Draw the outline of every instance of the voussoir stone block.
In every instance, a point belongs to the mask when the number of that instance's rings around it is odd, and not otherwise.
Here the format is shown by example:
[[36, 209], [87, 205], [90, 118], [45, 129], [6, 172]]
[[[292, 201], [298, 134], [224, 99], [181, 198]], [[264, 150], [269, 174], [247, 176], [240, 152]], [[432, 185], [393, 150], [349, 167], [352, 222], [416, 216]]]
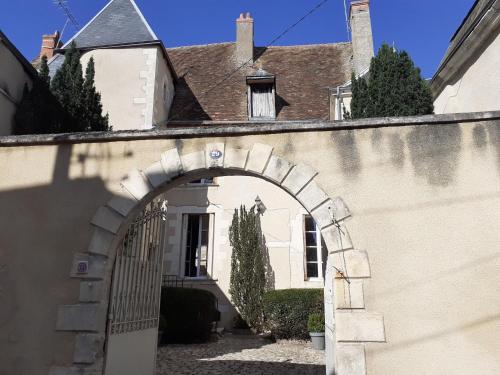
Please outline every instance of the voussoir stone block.
[[[106, 271], [107, 257], [97, 256], [81, 253], [74, 254], [73, 261], [70, 276], [74, 278], [91, 279], [103, 279], [105, 275]], [[78, 270], [77, 270], [79, 262], [88, 262], [88, 273], [78, 273]]]
[[125, 189], [121, 188], [118, 192], [115, 193], [113, 197], [108, 201], [106, 205], [122, 215], [123, 216], [127, 216], [130, 212], [138, 203], [137, 199]]
[[103, 356], [103, 348], [105, 337], [101, 334], [92, 334], [82, 333], [76, 335], [75, 339], [74, 360], [73, 358], [74, 363], [79, 364], [91, 364], [95, 363], [97, 359]]
[[[346, 278], [370, 278], [371, 274], [369, 261], [367, 252], [359, 250], [349, 250], [333, 254], [333, 265], [336, 269], [341, 270]], [[336, 275], [336, 278], [343, 278], [343, 275]]]
[[336, 221], [341, 221], [351, 216], [351, 213], [349, 209], [342, 198], [338, 197], [332, 201], [331, 205], [331, 209], [333, 213], [334, 217]]
[[116, 234], [118, 231], [124, 219], [124, 217], [108, 207], [104, 206], [100, 206], [93, 218], [91, 219], [91, 223], [95, 226], [106, 230], [111, 233]]
[[385, 342], [385, 333], [383, 317], [382, 315], [377, 313], [355, 312], [338, 311], [335, 315], [336, 323], [336, 338], [338, 342]]
[[130, 172], [127, 176], [121, 183], [122, 187], [127, 190], [130, 194], [138, 200], [140, 200], [149, 193], [153, 190], [151, 185], [142, 172], [136, 169]]
[[366, 375], [366, 371], [365, 348], [363, 344], [337, 344], [336, 349], [336, 367], [337, 371], [336, 374], [341, 375]]
[[183, 167], [183, 172], [188, 172], [207, 168], [206, 167], [206, 157], [204, 151], [199, 151], [180, 156]]
[[111, 248], [113, 242], [116, 236], [108, 231], [100, 228], [95, 228], [88, 248], [88, 252], [92, 254], [97, 254], [107, 256]]
[[255, 143], [249, 153], [248, 160], [246, 166], [246, 170], [258, 173], [258, 174], [262, 174], [268, 162], [273, 150], [273, 147], [265, 144]]
[[106, 311], [102, 308], [100, 304], [78, 304], [76, 305], [64, 305], [59, 307], [57, 317], [56, 330], [61, 331], [77, 331], [100, 332], [104, 332], [106, 320]]
[[157, 161], [149, 166], [149, 167], [145, 169], [144, 173], [150, 184], [155, 188], [156, 188], [169, 181], [170, 177], [166, 173], [164, 169], [161, 161]]
[[317, 175], [317, 171], [315, 171], [311, 166], [300, 164], [293, 167], [284, 180], [281, 185], [295, 196], [301, 190]]
[[336, 309], [365, 309], [364, 297], [363, 284], [363, 280], [355, 279], [350, 279], [348, 283], [344, 278], [340, 278], [335, 280], [334, 284], [335, 286], [335, 305]]
[[221, 168], [224, 166], [225, 144], [221, 142], [217, 143], [210, 143], [206, 144], [206, 166], [209, 168]]
[[225, 152], [224, 161], [224, 168], [244, 169], [247, 161], [249, 151], [245, 149], [240, 149], [226, 148]]
[[348, 231], [345, 225], [341, 223], [337, 225], [332, 225], [328, 227], [321, 230], [322, 235], [328, 250], [331, 253], [350, 249], [354, 248]]
[[171, 179], [180, 175], [183, 173], [182, 165], [179, 153], [177, 148], [174, 148], [162, 153], [160, 162], [167, 177], [167, 178]]
[[104, 282], [102, 281], [88, 280], [84, 280], [80, 282], [80, 286], [79, 301], [84, 303], [95, 302], [100, 302], [104, 297]]
[[331, 211], [332, 200], [328, 199], [328, 200], [314, 209], [311, 214], [317, 226], [322, 229], [333, 224], [332, 209]]
[[288, 173], [293, 166], [293, 165], [284, 159], [275, 155], [271, 155], [270, 159], [264, 172], [264, 175], [279, 184], [281, 184]]
[[325, 202], [328, 198], [327, 194], [321, 189], [315, 181], [311, 181], [310, 183], [306, 185], [304, 189], [301, 190], [296, 197], [309, 212], [310, 212]]

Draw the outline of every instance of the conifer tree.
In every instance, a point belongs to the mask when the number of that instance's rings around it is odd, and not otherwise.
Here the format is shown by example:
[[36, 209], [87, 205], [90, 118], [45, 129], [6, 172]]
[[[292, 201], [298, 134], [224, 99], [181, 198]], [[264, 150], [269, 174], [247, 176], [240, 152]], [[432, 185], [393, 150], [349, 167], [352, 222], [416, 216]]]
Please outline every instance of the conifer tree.
[[259, 331], [262, 327], [263, 321], [263, 297], [266, 287], [266, 278], [264, 260], [264, 243], [262, 234], [259, 214], [255, 212], [255, 207], [252, 207], [248, 212], [244, 205], [239, 210], [235, 210], [231, 226], [229, 231], [230, 237], [230, 243], [232, 247], [231, 265], [230, 286], [229, 292], [233, 303], [249, 326]]
[[39, 73], [39, 77], [42, 83], [43, 83], [48, 87], [50, 87], [50, 73], [48, 65], [48, 60], [46, 55], [43, 55], [41, 59], [41, 63]]
[[87, 125], [87, 131], [110, 131], [108, 115], [104, 116], [102, 114], [101, 94], [96, 91], [94, 80], [95, 76], [95, 66], [93, 57], [91, 57], [87, 65], [86, 70], [85, 79], [83, 87], [83, 98], [85, 118]]
[[352, 88], [351, 118], [381, 117], [422, 115], [433, 113], [433, 101], [429, 85], [421, 76], [420, 69], [416, 67], [406, 51], [398, 51], [384, 43], [371, 62], [368, 78], [352, 78]]
[[73, 132], [86, 131], [86, 122], [84, 117], [83, 92], [83, 86], [84, 82], [80, 60], [80, 55], [73, 41], [69, 49], [66, 53], [64, 62], [52, 80], [51, 87], [52, 92], [61, 104], [62, 107], [73, 119], [72, 123], [65, 126], [63, 131]]

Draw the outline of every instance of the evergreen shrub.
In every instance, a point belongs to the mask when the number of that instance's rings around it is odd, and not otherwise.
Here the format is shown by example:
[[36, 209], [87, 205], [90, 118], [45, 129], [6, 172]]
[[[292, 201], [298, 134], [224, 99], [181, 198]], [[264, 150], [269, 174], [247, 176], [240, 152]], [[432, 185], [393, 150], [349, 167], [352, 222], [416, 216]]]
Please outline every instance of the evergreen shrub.
[[309, 315], [315, 313], [324, 314], [324, 293], [323, 289], [286, 289], [266, 292], [263, 299], [264, 305], [265, 325], [277, 339], [309, 339], [308, 323]]

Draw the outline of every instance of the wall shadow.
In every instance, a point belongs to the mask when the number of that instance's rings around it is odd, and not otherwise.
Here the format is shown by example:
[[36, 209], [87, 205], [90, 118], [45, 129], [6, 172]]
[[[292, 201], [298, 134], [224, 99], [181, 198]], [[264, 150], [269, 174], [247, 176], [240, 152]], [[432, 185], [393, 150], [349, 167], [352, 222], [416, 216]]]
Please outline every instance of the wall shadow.
[[346, 130], [348, 131], [340, 132], [334, 136], [334, 141], [336, 144], [335, 148], [339, 157], [341, 170], [344, 176], [352, 179], [357, 178], [361, 170], [361, 160], [360, 155], [355, 137], [355, 132], [352, 130]]

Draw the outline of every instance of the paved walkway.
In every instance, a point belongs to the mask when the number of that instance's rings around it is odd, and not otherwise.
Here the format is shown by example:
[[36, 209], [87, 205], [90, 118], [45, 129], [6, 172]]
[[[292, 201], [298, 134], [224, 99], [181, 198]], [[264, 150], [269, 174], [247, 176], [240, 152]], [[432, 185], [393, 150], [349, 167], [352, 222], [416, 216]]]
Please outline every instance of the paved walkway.
[[325, 371], [324, 363], [324, 351], [317, 351], [311, 348], [309, 343], [293, 341], [282, 341], [275, 343], [253, 336], [246, 336], [226, 334], [217, 341], [203, 344], [185, 345], [170, 345], [158, 348], [157, 375], [244, 375], [324, 375]]

